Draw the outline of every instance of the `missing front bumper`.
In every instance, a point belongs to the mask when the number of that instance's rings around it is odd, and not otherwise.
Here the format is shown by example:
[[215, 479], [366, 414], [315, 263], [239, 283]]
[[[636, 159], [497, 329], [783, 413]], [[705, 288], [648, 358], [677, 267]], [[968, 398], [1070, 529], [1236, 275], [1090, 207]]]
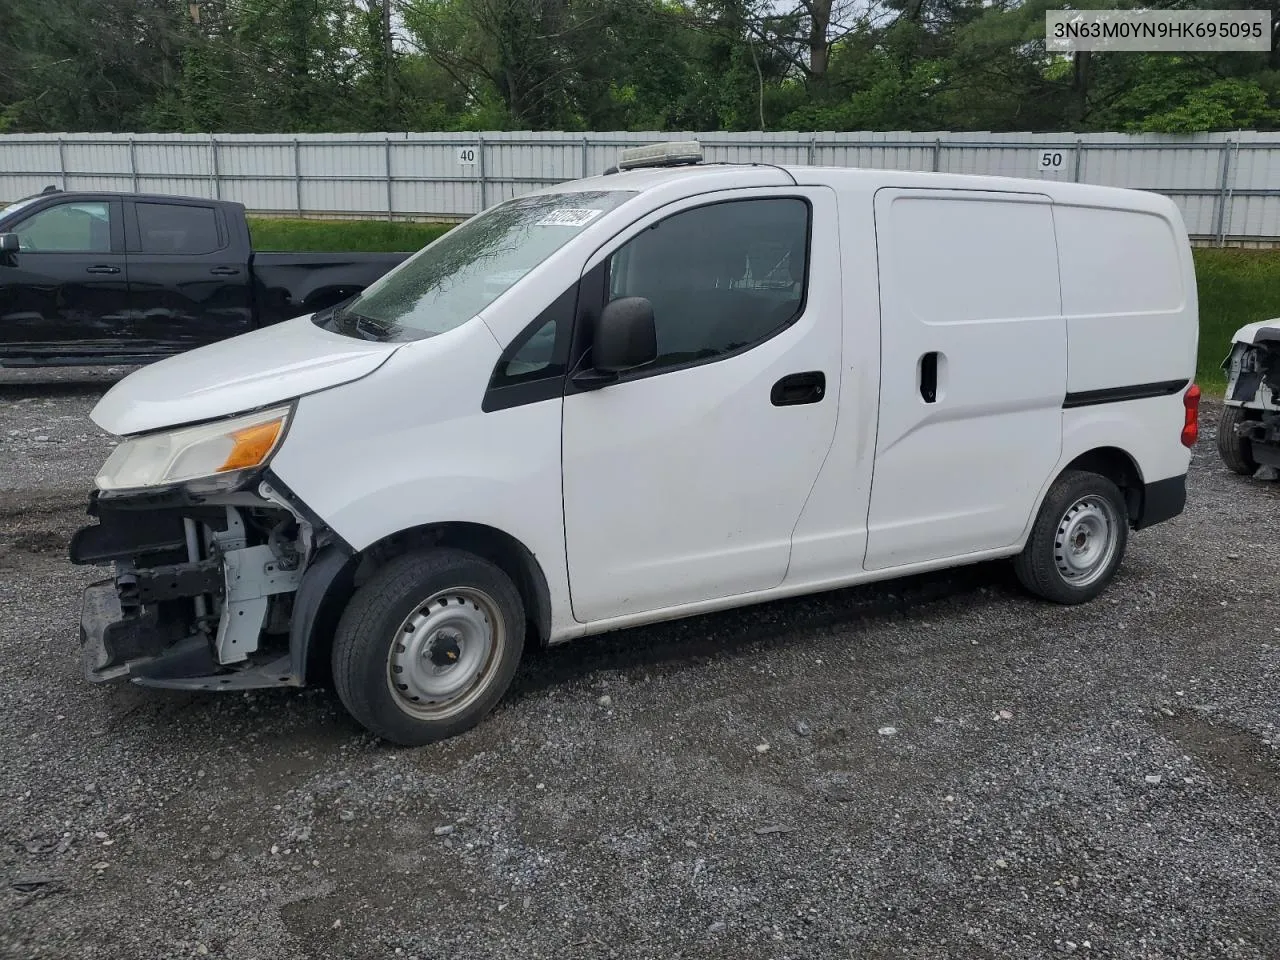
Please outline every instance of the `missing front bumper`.
[[80, 639], [84, 672], [87, 679], [96, 682], [111, 680], [127, 675], [129, 671], [128, 659], [108, 641], [108, 632], [116, 632], [124, 619], [114, 579], [95, 582], [84, 591], [81, 610]]
[[[302, 684], [301, 670], [295, 669], [287, 651], [269, 649], [273, 604], [284, 604], [277, 613], [288, 614], [288, 594], [295, 592], [303, 576], [293, 542], [285, 543], [283, 556], [271, 544], [253, 541], [280, 534], [289, 524], [288, 514], [266, 501], [261, 507], [185, 505], [168, 508], [103, 505], [95, 496], [88, 511], [100, 521], [77, 532], [71, 543], [71, 561], [82, 564], [114, 564], [116, 576], [90, 584], [82, 598], [80, 636], [85, 677], [94, 683], [125, 678], [149, 686], [190, 689], [241, 689]], [[263, 533], [264, 515], [275, 527]]]
[[214, 659], [209, 639], [203, 635], [193, 635], [168, 644], [155, 653], [140, 652], [166, 642], [169, 636], [158, 626], [153, 616], [128, 617], [122, 612], [115, 580], [103, 580], [90, 585], [83, 594], [80, 629], [82, 660], [86, 679], [98, 683], [126, 678], [139, 685], [161, 688], [196, 690], [240, 690], [303, 685], [303, 678], [294, 671], [288, 654], [255, 662], [249, 661], [229, 669], [220, 667]]
[[213, 658], [207, 638], [199, 634], [182, 637], [158, 615], [158, 608], [152, 607], [131, 615], [122, 608], [117, 582], [113, 579], [96, 582], [85, 590], [82, 600], [80, 637], [85, 678], [94, 683], [127, 678], [144, 685], [165, 685], [165, 681], [190, 677], [203, 677], [217, 672], [218, 667]]

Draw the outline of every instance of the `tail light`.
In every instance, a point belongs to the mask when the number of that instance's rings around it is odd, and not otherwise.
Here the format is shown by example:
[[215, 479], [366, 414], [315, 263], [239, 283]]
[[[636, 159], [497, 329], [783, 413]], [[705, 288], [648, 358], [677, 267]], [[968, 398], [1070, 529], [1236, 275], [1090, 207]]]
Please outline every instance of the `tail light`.
[[1181, 443], [1186, 447], [1191, 448], [1198, 440], [1198, 419], [1201, 391], [1198, 385], [1192, 383], [1185, 393], [1183, 398], [1185, 411], [1184, 425], [1181, 432]]

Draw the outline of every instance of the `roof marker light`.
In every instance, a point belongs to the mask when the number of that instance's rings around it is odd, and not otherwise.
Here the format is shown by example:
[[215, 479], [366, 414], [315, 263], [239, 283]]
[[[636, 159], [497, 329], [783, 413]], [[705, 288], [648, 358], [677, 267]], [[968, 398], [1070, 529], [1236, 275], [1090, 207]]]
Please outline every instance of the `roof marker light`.
[[631, 148], [621, 151], [616, 166], [619, 171], [647, 167], [660, 167], [700, 163], [704, 157], [699, 141], [676, 141]]

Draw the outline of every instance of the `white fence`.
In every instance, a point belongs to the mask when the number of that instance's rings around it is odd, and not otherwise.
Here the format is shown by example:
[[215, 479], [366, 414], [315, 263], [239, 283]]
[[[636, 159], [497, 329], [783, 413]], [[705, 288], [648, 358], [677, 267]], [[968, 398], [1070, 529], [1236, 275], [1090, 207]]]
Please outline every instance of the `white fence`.
[[120, 190], [204, 196], [238, 201], [258, 214], [460, 220], [502, 198], [607, 169], [624, 146], [666, 139], [700, 139], [708, 160], [781, 162], [1004, 175], [1076, 181], [1152, 190], [1175, 198], [1195, 239], [1219, 244], [1280, 242], [1280, 134], [1248, 132], [1189, 136], [1088, 134], [820, 133], [511, 133], [472, 134], [184, 135], [77, 134], [0, 135], [0, 201], [14, 200], [54, 184], [67, 189]]

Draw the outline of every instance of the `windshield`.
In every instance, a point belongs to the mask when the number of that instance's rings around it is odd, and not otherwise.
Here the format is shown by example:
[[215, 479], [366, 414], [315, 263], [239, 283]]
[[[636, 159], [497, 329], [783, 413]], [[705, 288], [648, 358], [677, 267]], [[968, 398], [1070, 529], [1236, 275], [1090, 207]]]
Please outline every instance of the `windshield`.
[[598, 218], [635, 195], [635, 191], [596, 191], [527, 196], [507, 201], [449, 231], [340, 308], [317, 315], [314, 322], [329, 330], [373, 340], [413, 340], [446, 332], [473, 318], [516, 282]]
[[5, 219], [35, 202], [37, 200], [41, 199], [41, 195], [34, 195], [14, 202], [0, 209], [0, 219]]

